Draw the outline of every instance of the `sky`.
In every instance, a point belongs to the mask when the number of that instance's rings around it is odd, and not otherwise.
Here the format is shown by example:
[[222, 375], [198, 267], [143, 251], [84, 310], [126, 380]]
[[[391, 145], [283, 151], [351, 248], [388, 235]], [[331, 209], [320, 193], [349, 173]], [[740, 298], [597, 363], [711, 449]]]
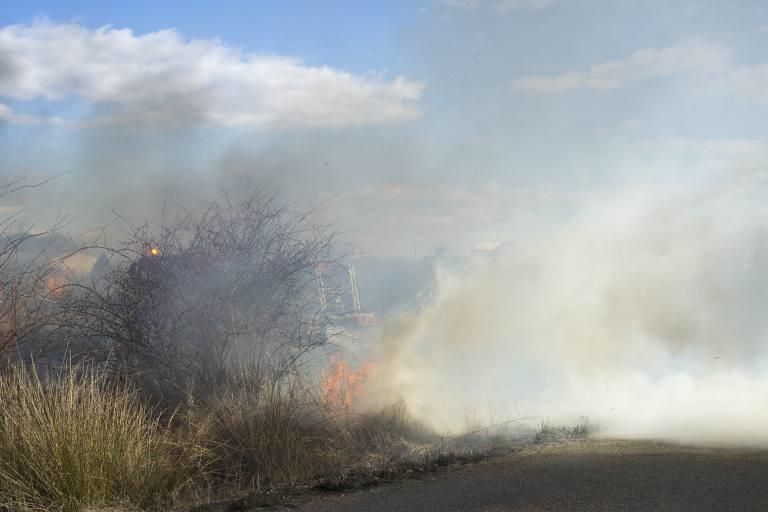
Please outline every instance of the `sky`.
[[61, 176], [45, 187], [0, 204], [0, 214], [24, 210], [21, 220], [37, 227], [56, 215], [71, 215], [73, 230], [96, 226], [116, 212], [135, 220], [153, 219], [170, 199], [187, 205], [216, 196], [220, 189], [258, 187], [308, 207], [322, 203], [323, 215], [346, 232], [346, 242], [366, 253], [419, 258], [442, 246], [458, 251], [526, 237], [608, 191], [644, 183], [695, 183], [733, 174], [763, 172], [768, 154], [764, 120], [768, 111], [768, 8], [758, 1], [609, 2], [593, 0], [441, 0], [370, 2], [306, 1], [162, 2], [14, 1], [0, 9], [0, 178]]

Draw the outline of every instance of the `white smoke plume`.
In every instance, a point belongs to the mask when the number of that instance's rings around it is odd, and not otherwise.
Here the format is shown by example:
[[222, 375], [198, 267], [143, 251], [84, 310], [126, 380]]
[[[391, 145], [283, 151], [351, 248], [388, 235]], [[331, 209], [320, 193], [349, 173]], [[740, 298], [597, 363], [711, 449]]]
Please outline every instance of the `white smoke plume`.
[[768, 207], [763, 200], [768, 187], [764, 177], [742, 174], [706, 187], [637, 187], [596, 198], [569, 222], [543, 230], [538, 240], [526, 242], [528, 249], [491, 261], [476, 261], [463, 272], [442, 272], [435, 300], [418, 314], [390, 324], [380, 345], [380, 387], [401, 395], [414, 415], [441, 431], [461, 431], [468, 413], [485, 415], [486, 419], [534, 415], [565, 423], [586, 415], [608, 435], [733, 444], [768, 444], [768, 337]]

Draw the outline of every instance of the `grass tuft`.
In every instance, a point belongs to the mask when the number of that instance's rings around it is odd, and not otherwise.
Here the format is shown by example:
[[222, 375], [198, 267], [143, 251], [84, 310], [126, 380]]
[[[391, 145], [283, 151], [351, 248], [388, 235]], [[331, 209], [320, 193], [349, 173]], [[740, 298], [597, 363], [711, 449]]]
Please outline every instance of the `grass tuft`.
[[33, 369], [18, 365], [0, 376], [0, 508], [11, 510], [57, 510], [70, 511], [117, 506], [128, 508], [157, 509], [169, 506], [184, 489], [204, 476], [207, 454], [198, 441], [202, 431], [180, 428], [175, 432], [147, 407], [126, 387], [110, 384], [102, 373], [94, 369], [70, 368], [51, 378], [43, 378]]

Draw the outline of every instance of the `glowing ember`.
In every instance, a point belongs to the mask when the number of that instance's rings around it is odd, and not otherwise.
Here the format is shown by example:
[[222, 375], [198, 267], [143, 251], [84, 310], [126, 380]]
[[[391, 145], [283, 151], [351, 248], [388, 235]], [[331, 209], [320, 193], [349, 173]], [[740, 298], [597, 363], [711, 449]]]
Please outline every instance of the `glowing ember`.
[[346, 411], [351, 410], [355, 400], [363, 394], [365, 384], [373, 370], [373, 363], [366, 363], [356, 370], [351, 369], [348, 363], [336, 356], [332, 356], [328, 370], [324, 374], [320, 385], [326, 405], [329, 409], [337, 411], [342, 410]]

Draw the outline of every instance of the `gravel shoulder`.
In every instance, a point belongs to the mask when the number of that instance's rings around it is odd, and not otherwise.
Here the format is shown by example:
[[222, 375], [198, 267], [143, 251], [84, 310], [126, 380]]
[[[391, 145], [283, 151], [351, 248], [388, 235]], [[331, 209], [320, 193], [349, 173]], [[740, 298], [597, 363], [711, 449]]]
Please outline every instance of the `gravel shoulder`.
[[315, 497], [300, 507], [304, 512], [477, 511], [612, 511], [768, 511], [768, 451], [695, 447], [643, 441], [587, 440], [526, 449], [514, 454], [416, 480], [376, 487], [366, 491]]

